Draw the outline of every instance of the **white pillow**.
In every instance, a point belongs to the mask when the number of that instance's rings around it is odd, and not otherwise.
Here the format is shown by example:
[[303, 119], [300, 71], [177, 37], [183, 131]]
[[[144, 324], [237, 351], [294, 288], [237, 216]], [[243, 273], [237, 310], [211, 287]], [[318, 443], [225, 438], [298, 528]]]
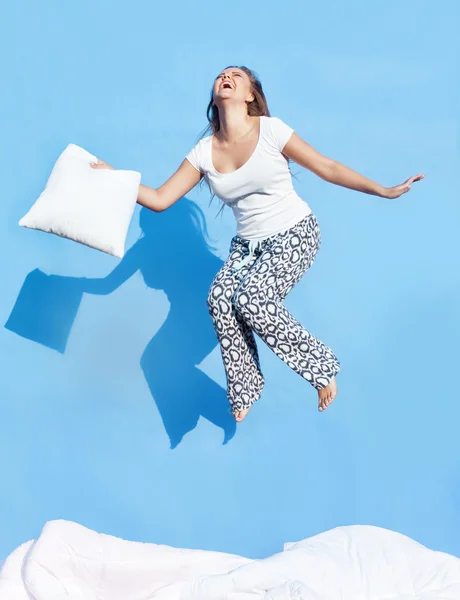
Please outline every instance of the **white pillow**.
[[123, 170], [99, 170], [91, 168], [90, 162], [97, 162], [97, 158], [79, 146], [70, 143], [58, 158], [43, 192], [27, 214], [19, 221], [19, 225], [55, 234], [75, 241], [118, 257], [123, 258], [126, 237], [137, 199], [141, 176], [140, 172]]

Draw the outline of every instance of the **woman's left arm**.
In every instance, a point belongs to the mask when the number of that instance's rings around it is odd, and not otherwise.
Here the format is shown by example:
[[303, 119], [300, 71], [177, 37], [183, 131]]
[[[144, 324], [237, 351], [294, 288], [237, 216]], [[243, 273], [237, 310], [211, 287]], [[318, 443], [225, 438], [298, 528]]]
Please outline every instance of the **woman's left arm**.
[[392, 187], [385, 187], [367, 178], [348, 167], [338, 162], [323, 155], [317, 151], [294, 132], [282, 150], [283, 154], [301, 166], [308, 169], [324, 180], [337, 185], [365, 193], [392, 199], [396, 198], [409, 191], [413, 182], [418, 181], [424, 178], [424, 173], [411, 177], [402, 184]]

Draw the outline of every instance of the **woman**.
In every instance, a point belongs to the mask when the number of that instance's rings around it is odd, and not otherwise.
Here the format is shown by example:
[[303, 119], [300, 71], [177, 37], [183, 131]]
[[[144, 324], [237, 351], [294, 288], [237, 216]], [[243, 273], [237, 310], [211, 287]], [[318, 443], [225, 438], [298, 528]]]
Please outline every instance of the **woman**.
[[[283, 300], [312, 264], [321, 243], [318, 221], [310, 208], [294, 191], [289, 168], [289, 159], [308, 169], [326, 181], [362, 192], [393, 199], [410, 190], [412, 183], [423, 178], [423, 174], [409, 178], [405, 183], [387, 189], [316, 151], [280, 119], [270, 116], [261, 83], [253, 72], [245, 67], [228, 67], [218, 75], [213, 86], [207, 112], [211, 134], [201, 139], [185, 158], [177, 171], [158, 190], [140, 185], [138, 203], [157, 212], [164, 211], [186, 194], [204, 178], [215, 195], [232, 208], [237, 222], [237, 235], [232, 239], [229, 257], [214, 279], [208, 297], [208, 307], [220, 345], [227, 378], [227, 396], [237, 423], [245, 418], [252, 404], [260, 397], [264, 383], [254, 336], [254, 332], [289, 366], [314, 386], [318, 393], [318, 410], [324, 411], [337, 395], [336, 376], [340, 368], [339, 361], [331, 349], [301, 326], [284, 307]], [[101, 161], [90, 165], [95, 169], [113, 168]]]

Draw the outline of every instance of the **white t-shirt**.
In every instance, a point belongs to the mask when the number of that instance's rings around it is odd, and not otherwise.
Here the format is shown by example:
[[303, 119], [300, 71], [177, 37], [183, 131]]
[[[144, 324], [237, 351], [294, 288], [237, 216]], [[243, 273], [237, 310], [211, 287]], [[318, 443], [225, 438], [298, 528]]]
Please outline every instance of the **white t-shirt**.
[[277, 117], [261, 116], [259, 139], [253, 154], [243, 166], [233, 172], [222, 174], [214, 168], [212, 160], [212, 135], [202, 138], [185, 158], [206, 178], [214, 194], [233, 210], [237, 223], [237, 233], [241, 238], [249, 240], [261, 240], [291, 228], [313, 211], [295, 192], [287, 159], [281, 152], [294, 130]]

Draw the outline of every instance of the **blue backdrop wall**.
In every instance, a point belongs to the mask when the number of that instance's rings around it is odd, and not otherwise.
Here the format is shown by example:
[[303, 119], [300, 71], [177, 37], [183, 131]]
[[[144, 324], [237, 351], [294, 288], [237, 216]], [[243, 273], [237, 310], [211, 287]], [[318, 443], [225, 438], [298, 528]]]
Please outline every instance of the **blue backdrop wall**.
[[[0, 489], [0, 557], [39, 533], [46, 519], [64, 518], [124, 538], [262, 556], [280, 550], [283, 541], [299, 539], [341, 524], [372, 524], [398, 530], [431, 547], [460, 555], [460, 463], [457, 440], [460, 411], [457, 388], [459, 323], [458, 194], [454, 173], [459, 161], [455, 135], [455, 2], [387, 2], [381, 7], [361, 1], [314, 4], [293, 0], [286, 9], [273, 0], [257, 3], [110, 1], [68, 3], [17, 1], [6, 6], [1, 24], [2, 75], [0, 156], [3, 175], [0, 228], [1, 270], [0, 321], [0, 451], [2, 458]], [[427, 178], [398, 200], [384, 200], [328, 184], [297, 167], [295, 187], [317, 214], [322, 230], [323, 246], [311, 271], [286, 300], [290, 311], [340, 356], [339, 398], [325, 414], [316, 413], [316, 392], [261, 345], [266, 390], [246, 421], [236, 427], [227, 411], [222, 363], [205, 304], [209, 283], [225, 257], [235, 227], [231, 213], [210, 202], [206, 189], [196, 189], [169, 211], [159, 215], [136, 209], [123, 261], [59, 238], [18, 227], [17, 223], [42, 191], [55, 160], [68, 143], [77, 143], [117, 167], [141, 170], [144, 184], [159, 186], [178, 166], [206, 124], [205, 109], [214, 75], [229, 64], [247, 64], [261, 76], [272, 113], [282, 118], [318, 150], [388, 187], [424, 171]]]

